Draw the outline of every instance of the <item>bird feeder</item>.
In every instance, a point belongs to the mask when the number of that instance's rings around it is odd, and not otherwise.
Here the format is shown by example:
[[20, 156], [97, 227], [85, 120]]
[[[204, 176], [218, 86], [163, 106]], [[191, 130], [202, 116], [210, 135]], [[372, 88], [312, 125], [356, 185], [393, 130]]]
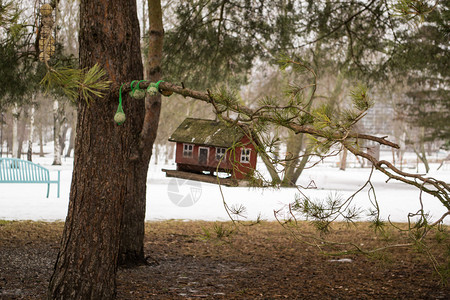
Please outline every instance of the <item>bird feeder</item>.
[[39, 56], [39, 60], [42, 62], [48, 61], [50, 58], [50, 54], [44, 52], [40, 52]]
[[47, 25], [43, 25], [40, 32], [41, 36], [41, 37], [46, 38], [47, 38], [51, 35], [52, 31], [52, 28], [51, 27]]
[[40, 48], [42, 52], [45, 52], [51, 56], [52, 55], [55, 53], [55, 41], [53, 37], [49, 37], [51, 38], [41, 38], [39, 41], [39, 50]]
[[147, 92], [149, 96], [153, 96], [157, 95], [158, 91], [158, 87], [156, 83], [150, 83], [148, 87], [147, 88]]
[[48, 15], [50, 16], [42, 16], [41, 23], [45, 26], [53, 27], [52, 26], [54, 25], [54, 21], [52, 15]]
[[53, 30], [55, 22], [55, 12], [54, 8], [51, 4], [47, 3], [40, 4], [42, 3], [39, 0], [39, 13], [40, 17], [39, 32], [39, 39], [38, 43], [39, 49], [39, 60], [46, 63], [55, 52], [55, 40]]
[[118, 125], [122, 125], [125, 121], [126, 120], [126, 116], [123, 110], [122, 105], [122, 90], [123, 84], [122, 84], [119, 90], [119, 105], [116, 112], [114, 116], [114, 120]]
[[139, 86], [139, 85], [143, 80], [139, 81], [133, 88], [134, 81], [135, 82], [137, 81], [135, 80], [131, 83], [131, 87], [132, 91], [130, 92], [130, 96], [135, 99], [141, 99], [145, 98], [146, 94], [146, 90], [141, 90]]
[[41, 16], [45, 17], [46, 16], [51, 16], [51, 15], [53, 11], [53, 9], [51, 5], [47, 3], [41, 6], [39, 11], [40, 11]]

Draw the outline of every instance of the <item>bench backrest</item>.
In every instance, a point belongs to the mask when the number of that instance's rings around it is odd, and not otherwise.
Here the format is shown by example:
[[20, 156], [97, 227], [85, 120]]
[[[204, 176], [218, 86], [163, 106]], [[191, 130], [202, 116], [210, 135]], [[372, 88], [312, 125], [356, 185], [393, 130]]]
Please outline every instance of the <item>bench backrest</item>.
[[0, 158], [0, 181], [13, 183], [14, 182], [26, 182], [33, 183], [46, 182], [50, 181], [49, 170], [39, 165], [32, 162], [18, 159], [14, 158]]

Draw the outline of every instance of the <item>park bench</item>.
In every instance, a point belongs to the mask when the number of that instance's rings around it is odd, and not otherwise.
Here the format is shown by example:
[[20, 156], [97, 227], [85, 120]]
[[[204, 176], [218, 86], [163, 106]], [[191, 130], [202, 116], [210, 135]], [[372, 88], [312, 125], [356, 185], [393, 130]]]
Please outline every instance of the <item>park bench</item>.
[[60, 198], [60, 171], [58, 170], [58, 180], [50, 180], [50, 174], [49, 170], [39, 165], [29, 161], [12, 158], [0, 158], [0, 183], [44, 183], [48, 184], [47, 193], [47, 198], [49, 197], [50, 183], [57, 183], [57, 197]]

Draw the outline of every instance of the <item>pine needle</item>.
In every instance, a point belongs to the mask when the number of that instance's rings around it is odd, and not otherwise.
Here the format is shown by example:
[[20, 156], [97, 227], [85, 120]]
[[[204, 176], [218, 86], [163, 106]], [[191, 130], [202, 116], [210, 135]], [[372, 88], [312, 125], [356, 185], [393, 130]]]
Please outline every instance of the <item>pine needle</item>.
[[47, 73], [41, 81], [41, 83], [45, 88], [48, 93], [51, 89], [56, 90], [60, 89], [68, 98], [75, 102], [79, 96], [82, 98], [88, 103], [94, 100], [94, 98], [101, 98], [105, 95], [104, 91], [108, 89], [111, 82], [103, 79], [106, 73], [97, 63], [91, 69], [79, 69], [63, 67], [58, 65], [47, 69]]

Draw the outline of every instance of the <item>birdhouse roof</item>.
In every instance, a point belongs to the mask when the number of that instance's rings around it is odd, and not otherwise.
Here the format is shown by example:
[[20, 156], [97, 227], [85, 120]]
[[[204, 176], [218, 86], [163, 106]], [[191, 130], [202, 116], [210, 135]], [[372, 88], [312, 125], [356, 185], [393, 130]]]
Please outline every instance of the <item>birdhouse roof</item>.
[[186, 118], [173, 133], [170, 137], [169, 141], [200, 145], [211, 146], [228, 148], [236, 142], [238, 142], [244, 137], [244, 133], [238, 127], [229, 127], [223, 122], [211, 120], [190, 118]]

